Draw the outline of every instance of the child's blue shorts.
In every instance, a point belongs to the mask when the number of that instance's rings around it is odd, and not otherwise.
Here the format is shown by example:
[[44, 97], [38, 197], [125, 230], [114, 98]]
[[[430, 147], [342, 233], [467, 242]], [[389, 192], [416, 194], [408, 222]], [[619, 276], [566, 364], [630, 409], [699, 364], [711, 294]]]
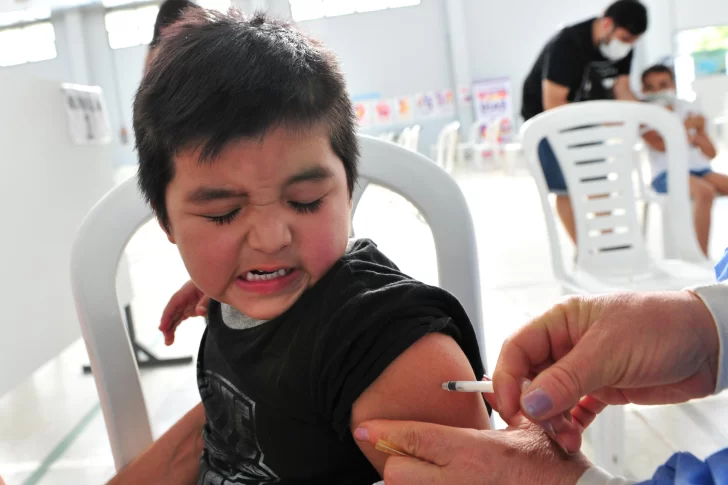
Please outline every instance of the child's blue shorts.
[[[667, 191], [668, 175], [666, 171], [662, 172], [655, 177], [652, 182], [652, 186], [655, 192], [663, 194], [668, 192]], [[690, 174], [697, 177], [702, 178], [708, 174], [712, 173], [712, 169], [706, 169], [702, 170], [691, 170]]]
[[545, 138], [539, 143], [538, 150], [539, 158], [549, 191], [558, 195], [567, 195], [567, 189], [566, 183], [558, 161], [548, 140]]

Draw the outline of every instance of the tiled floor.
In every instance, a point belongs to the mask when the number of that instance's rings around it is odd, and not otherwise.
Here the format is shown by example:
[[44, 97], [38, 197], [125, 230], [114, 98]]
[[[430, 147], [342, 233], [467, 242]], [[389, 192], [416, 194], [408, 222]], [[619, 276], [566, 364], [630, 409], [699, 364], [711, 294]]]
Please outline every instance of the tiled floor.
[[[113, 465], [93, 380], [79, 371], [87, 359], [82, 342], [77, 342], [11, 393], [0, 397], [0, 473], [9, 485], [95, 485], [103, 483], [113, 474]], [[522, 174], [508, 177], [498, 174], [463, 174], [458, 179], [469, 203], [476, 225], [483, 292], [483, 312], [485, 317], [488, 366], [493, 367], [503, 340], [514, 330], [560, 298], [561, 290], [552, 277], [545, 227], [535, 188], [530, 179]], [[675, 450], [686, 449], [702, 457], [728, 443], [728, 397], [721, 396], [673, 407], [629, 407], [627, 411], [627, 466], [630, 476], [645, 477]], [[202, 330], [201, 321], [191, 321], [180, 327], [174, 347], [165, 348], [156, 326], [167, 298], [186, 280], [186, 272], [173, 248], [155, 224], [148, 224], [135, 236], [128, 249], [134, 295], [133, 307], [139, 339], [163, 356], [195, 355]], [[434, 248], [429, 228], [416, 217], [415, 209], [381, 188], [369, 189], [354, 220], [358, 237], [371, 237], [406, 272], [426, 282], [437, 282]], [[193, 365], [175, 368], [144, 371], [142, 380], [154, 433], [157, 437], [198, 401]], [[715, 212], [714, 253], [719, 254], [728, 241], [728, 201], [720, 201]]]

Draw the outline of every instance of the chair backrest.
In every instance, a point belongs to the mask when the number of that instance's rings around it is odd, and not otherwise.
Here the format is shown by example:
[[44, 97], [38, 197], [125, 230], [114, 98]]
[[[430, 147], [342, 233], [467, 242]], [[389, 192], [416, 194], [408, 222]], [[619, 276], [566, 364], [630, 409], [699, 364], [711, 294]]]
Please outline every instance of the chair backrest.
[[412, 127], [407, 126], [403, 129], [397, 137], [396, 143], [401, 146], [406, 146], [409, 140]]
[[[564, 175], [575, 217], [578, 246], [577, 266], [601, 274], [627, 275], [647, 269], [651, 263], [642, 236], [636, 212], [636, 200], [632, 178], [634, 163], [633, 149], [639, 138], [640, 126], [647, 125], [658, 131], [666, 142], [670, 174], [670, 194], [667, 205], [670, 217], [685, 221], [691, 221], [688, 187], [688, 176], [685, 164], [688, 150], [686, 131], [678, 119], [662, 108], [644, 103], [616, 101], [595, 101], [567, 105], [544, 113], [525, 123], [521, 130], [526, 158], [540, 193], [551, 244], [552, 260], [556, 277], [563, 278], [566, 272], [561, 255], [557, 228], [538, 154], [538, 146], [544, 138], [550, 143]], [[675, 233], [674, 238], [681, 241], [687, 253], [694, 254], [695, 238]]]
[[[116, 296], [115, 286], [117, 267], [126, 245], [138, 228], [153, 216], [137, 190], [137, 177], [133, 177], [108, 193], [90, 212], [79, 231], [72, 253], [72, 285], [77, 312], [93, 371], [116, 467], [120, 469], [151, 444], [152, 435], [138, 374], [138, 370]], [[471, 319], [477, 334], [484, 364], [486, 362], [481, 307], [480, 283], [474, 227], [465, 198], [455, 181], [426, 158], [396, 145], [366, 136], [360, 136], [361, 156], [360, 174], [364, 182], [378, 184], [398, 193], [415, 205], [430, 225], [435, 243], [440, 286], [457, 296]]]
[[453, 169], [457, 152], [459, 137], [460, 122], [454, 121], [444, 126], [438, 136], [435, 160], [436, 164], [450, 173]]
[[419, 152], [419, 145], [421, 128], [420, 125], [416, 125], [411, 128], [407, 141], [404, 146], [408, 149], [415, 152]]

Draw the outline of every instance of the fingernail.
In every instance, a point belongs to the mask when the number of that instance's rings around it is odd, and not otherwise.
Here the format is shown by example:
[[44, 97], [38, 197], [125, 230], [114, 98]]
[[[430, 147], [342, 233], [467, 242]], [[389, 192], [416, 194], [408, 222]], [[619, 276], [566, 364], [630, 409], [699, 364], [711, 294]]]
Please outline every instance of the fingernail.
[[553, 402], [551, 398], [544, 390], [539, 388], [526, 394], [522, 399], [522, 405], [527, 414], [537, 419], [542, 417], [551, 410], [553, 406]]
[[206, 310], [206, 308], [202, 306], [198, 306], [197, 308], [197, 312], [202, 313], [204, 313]]
[[369, 434], [367, 429], [363, 428], [357, 428], [354, 433], [355, 440], [356, 439], [360, 441], [369, 441]]
[[523, 392], [530, 386], [531, 382], [531, 381], [525, 378], [519, 378], [518, 382], [521, 390]]
[[541, 427], [554, 439], [556, 439], [556, 434], [552, 424], [548, 421], [540, 423]]
[[486, 375], [484, 375], [482, 379], [483, 381], [490, 382], [492, 381], [492, 378], [490, 376]]

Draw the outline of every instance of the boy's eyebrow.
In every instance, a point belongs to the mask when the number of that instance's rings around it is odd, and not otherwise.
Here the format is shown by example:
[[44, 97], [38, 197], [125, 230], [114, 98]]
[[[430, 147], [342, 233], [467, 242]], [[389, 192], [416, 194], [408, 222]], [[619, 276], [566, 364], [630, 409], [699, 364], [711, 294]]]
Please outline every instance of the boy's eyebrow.
[[[244, 197], [248, 195], [246, 192], [237, 191], [229, 189], [215, 188], [202, 186], [187, 195], [187, 201], [193, 203], [204, 203], [218, 200]], [[302, 182], [315, 181], [321, 181], [333, 177], [333, 173], [329, 170], [320, 166], [316, 166], [304, 170], [294, 175], [287, 179], [284, 185], [286, 187]]]
[[197, 203], [203, 203], [217, 200], [243, 197], [247, 195], [247, 193], [226, 189], [206, 187], [203, 186], [188, 194], [186, 198], [188, 202]]
[[289, 178], [284, 185], [287, 187], [298, 183], [312, 181], [321, 181], [333, 177], [333, 174], [330, 170], [320, 166], [316, 166], [305, 169]]

